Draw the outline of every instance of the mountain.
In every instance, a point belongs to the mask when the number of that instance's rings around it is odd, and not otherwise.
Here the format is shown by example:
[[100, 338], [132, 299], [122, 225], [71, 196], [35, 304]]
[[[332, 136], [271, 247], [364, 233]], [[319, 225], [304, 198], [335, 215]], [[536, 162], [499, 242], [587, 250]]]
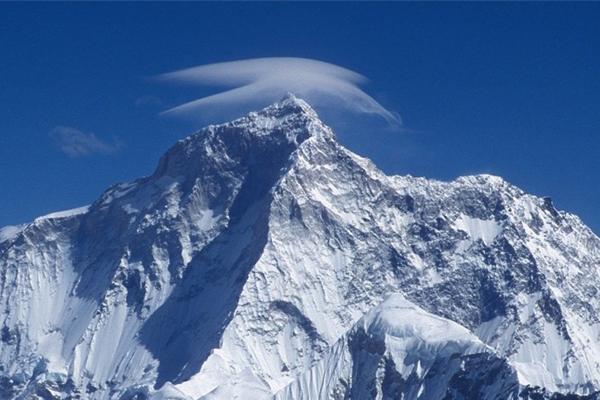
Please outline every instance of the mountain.
[[599, 398], [600, 382], [600, 276], [600, 239], [575, 216], [556, 209], [549, 198], [537, 198], [492, 175], [477, 175], [446, 182], [403, 176], [386, 176], [369, 161], [343, 148], [306, 102], [292, 96], [238, 120], [205, 129], [176, 143], [161, 159], [153, 175], [109, 188], [90, 206], [37, 218], [30, 224], [0, 229], [0, 399], [391, 399], [502, 399]]

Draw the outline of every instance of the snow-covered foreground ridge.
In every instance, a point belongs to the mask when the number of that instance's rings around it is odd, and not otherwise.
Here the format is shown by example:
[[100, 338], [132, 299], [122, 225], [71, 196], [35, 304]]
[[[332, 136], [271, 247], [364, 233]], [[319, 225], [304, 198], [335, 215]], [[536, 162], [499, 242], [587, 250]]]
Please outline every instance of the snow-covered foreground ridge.
[[344, 149], [305, 101], [290, 97], [261, 111], [223, 125], [211, 126], [177, 143], [162, 158], [152, 176], [111, 187], [90, 207], [44, 216], [27, 225], [0, 230], [0, 399], [446, 399], [463, 399], [572, 398], [596, 398], [600, 385], [600, 276], [600, 240], [577, 217], [555, 209], [550, 200], [529, 195], [499, 178], [487, 175], [463, 177], [448, 183], [407, 176], [386, 176], [370, 162]]

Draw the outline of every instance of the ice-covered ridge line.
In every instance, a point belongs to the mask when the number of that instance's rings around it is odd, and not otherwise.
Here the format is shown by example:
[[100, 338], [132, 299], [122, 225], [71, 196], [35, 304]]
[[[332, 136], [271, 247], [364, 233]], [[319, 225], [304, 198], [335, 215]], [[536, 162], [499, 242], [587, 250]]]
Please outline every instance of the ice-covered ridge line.
[[[89, 204], [85, 206], [79, 207], [71, 209], [54, 212], [35, 218], [33, 222], [40, 222], [45, 220], [65, 218], [84, 214], [88, 212], [90, 207]], [[29, 224], [25, 223], [26, 224], [11, 225], [0, 227], [0, 243], [10, 240], [14, 239], [22, 232], [26, 229]]]
[[476, 352], [492, 350], [467, 328], [455, 322], [428, 312], [408, 300], [402, 294], [391, 294], [379, 305], [365, 315], [359, 325], [363, 326], [366, 331], [384, 338], [391, 336], [398, 338], [405, 338], [416, 343], [422, 342], [437, 348], [442, 352], [455, 350], [447, 343], [456, 343], [458, 347], [464, 347], [461, 351]]
[[[497, 364], [503, 366], [509, 378], [498, 384], [508, 386], [516, 395], [517, 386], [516, 377], [506, 362], [497, 357], [496, 353], [468, 329], [452, 321], [427, 312], [399, 294], [392, 294], [358, 321], [346, 334], [330, 347], [324, 356], [309, 369], [296, 376], [292, 382], [274, 394], [276, 400], [326, 399], [333, 398], [382, 398], [382, 392], [388, 391], [387, 399], [391, 397], [385, 383], [391, 379], [397, 380], [396, 387], [395, 398], [418, 399], [437, 399], [446, 394], [447, 378], [443, 375], [461, 374], [453, 359], [462, 359], [464, 363], [470, 357], [480, 357], [484, 362], [494, 358]], [[496, 393], [477, 393], [473, 390], [466, 393], [472, 398], [499, 398]], [[355, 375], [356, 368], [367, 368], [377, 368], [372, 381], [370, 375]], [[438, 376], [429, 372], [442, 367], [446, 372]], [[487, 376], [482, 373], [482, 381]], [[387, 366], [381, 369], [383, 362]]]
[[4, 242], [8, 240], [11, 240], [15, 238], [26, 228], [27, 224], [22, 224], [20, 225], [11, 225], [5, 226], [0, 228], [0, 243]]
[[84, 206], [71, 209], [54, 212], [49, 214], [38, 217], [33, 222], [38, 222], [43, 220], [54, 219], [65, 218], [79, 215], [87, 213], [89, 210], [89, 205]]

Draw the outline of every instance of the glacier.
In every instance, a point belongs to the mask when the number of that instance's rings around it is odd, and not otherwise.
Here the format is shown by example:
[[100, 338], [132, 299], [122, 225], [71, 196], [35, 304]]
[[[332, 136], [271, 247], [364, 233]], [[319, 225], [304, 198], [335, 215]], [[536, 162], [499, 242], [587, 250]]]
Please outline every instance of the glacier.
[[0, 399], [279, 399], [519, 399], [598, 398], [600, 387], [600, 348], [599, 291], [600, 239], [576, 216], [556, 209], [550, 199], [530, 195], [499, 177], [488, 175], [465, 176], [450, 182], [407, 176], [387, 176], [370, 161], [346, 149], [307, 103], [291, 95], [264, 109], [223, 125], [212, 125], [178, 142], [162, 156], [153, 175], [110, 187], [92, 205], [41, 217], [28, 224], [0, 229]]

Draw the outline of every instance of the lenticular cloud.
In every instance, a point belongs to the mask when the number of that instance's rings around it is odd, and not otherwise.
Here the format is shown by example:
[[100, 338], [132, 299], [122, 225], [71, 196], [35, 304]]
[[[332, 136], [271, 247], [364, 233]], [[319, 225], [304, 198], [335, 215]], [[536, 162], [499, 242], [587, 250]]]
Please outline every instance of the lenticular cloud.
[[291, 92], [317, 106], [342, 106], [356, 112], [377, 115], [394, 125], [399, 124], [399, 117], [386, 109], [358, 86], [367, 82], [365, 77], [351, 70], [332, 64], [311, 59], [274, 57], [243, 60], [203, 65], [164, 74], [158, 77], [163, 81], [195, 85], [228, 87], [232, 89], [192, 101], [167, 110], [163, 114], [181, 116], [191, 115], [205, 110], [244, 105], [254, 105], [260, 103], [277, 101], [287, 93]]

